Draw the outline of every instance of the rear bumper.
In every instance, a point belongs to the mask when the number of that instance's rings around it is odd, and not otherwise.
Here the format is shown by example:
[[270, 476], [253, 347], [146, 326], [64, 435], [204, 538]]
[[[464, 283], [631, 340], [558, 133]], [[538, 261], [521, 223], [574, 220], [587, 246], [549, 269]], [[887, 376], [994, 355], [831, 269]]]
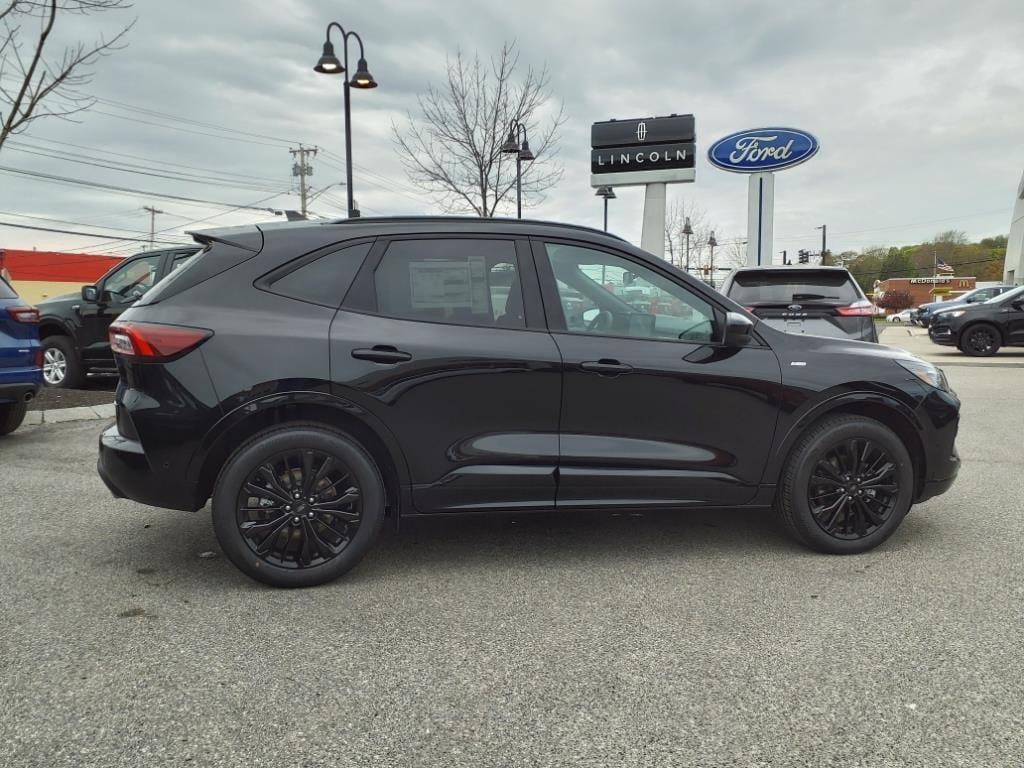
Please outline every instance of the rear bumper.
[[19, 381], [5, 381], [0, 377], [0, 403], [23, 402], [30, 400], [39, 392], [42, 384], [42, 376], [40, 371], [38, 375], [30, 379], [24, 377]]
[[120, 434], [115, 423], [99, 435], [99, 452], [97, 470], [103, 482], [116, 498], [127, 498], [147, 505], [186, 511], [194, 511], [203, 505], [197, 503], [194, 486], [181, 478], [169, 478], [165, 475], [153, 471], [140, 442], [126, 438]]

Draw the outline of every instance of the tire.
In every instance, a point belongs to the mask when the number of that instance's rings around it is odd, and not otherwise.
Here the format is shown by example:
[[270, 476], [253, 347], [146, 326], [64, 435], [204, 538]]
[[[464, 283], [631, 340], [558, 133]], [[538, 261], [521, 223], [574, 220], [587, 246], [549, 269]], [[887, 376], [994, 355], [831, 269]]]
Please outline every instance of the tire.
[[979, 323], [970, 326], [960, 334], [959, 347], [962, 352], [970, 356], [987, 357], [995, 355], [1001, 345], [1001, 341], [999, 329], [989, 323]]
[[895, 317], [891, 322], [896, 323], [902, 323], [902, 321], [899, 317]]
[[[907, 449], [897, 435], [879, 421], [855, 415], [840, 415], [827, 418], [813, 425], [793, 447], [781, 480], [778, 501], [779, 512], [789, 533], [805, 546], [820, 552], [835, 554], [855, 554], [871, 550], [886, 540], [901, 523], [912, 503], [915, 477], [913, 465]], [[867, 456], [859, 476], [867, 482], [858, 485], [854, 456], [848, 451], [852, 446], [857, 454]], [[875, 477], [890, 465], [890, 469], [876, 482]], [[874, 523], [864, 509], [878, 521]], [[875, 450], [871, 452], [866, 448], [870, 444]], [[836, 503], [838, 512], [831, 512]]]
[[17, 402], [0, 405], [0, 436], [6, 435], [11, 433], [21, 425], [27, 412], [27, 403], [21, 402]]
[[[237, 449], [223, 466], [213, 490], [212, 514], [215, 533], [226, 556], [244, 573], [254, 579], [276, 587], [308, 587], [332, 581], [358, 564], [377, 538], [384, 520], [385, 492], [382, 476], [374, 461], [358, 442], [345, 434], [313, 424], [299, 423], [263, 431]], [[320, 499], [316, 504], [305, 502], [312, 498]], [[331, 463], [320, 463], [328, 456]], [[344, 501], [354, 493], [354, 500]]]
[[49, 386], [70, 389], [81, 387], [84, 381], [84, 369], [71, 339], [66, 336], [54, 335], [43, 339], [42, 344], [44, 381]]

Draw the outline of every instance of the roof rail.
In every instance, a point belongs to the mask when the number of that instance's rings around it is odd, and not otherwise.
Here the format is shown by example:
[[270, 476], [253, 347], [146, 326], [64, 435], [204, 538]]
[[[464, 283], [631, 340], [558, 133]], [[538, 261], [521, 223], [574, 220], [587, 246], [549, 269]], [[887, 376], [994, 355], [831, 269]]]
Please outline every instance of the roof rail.
[[324, 221], [324, 224], [392, 223], [417, 222], [458, 222], [463, 223], [476, 222], [498, 222], [503, 224], [524, 225], [537, 225], [555, 227], [601, 234], [626, 242], [624, 237], [592, 227], [568, 223], [530, 219], [518, 219], [502, 217], [488, 217], [429, 215], [416, 216], [405, 215], [403, 216], [393, 216], [342, 218]]

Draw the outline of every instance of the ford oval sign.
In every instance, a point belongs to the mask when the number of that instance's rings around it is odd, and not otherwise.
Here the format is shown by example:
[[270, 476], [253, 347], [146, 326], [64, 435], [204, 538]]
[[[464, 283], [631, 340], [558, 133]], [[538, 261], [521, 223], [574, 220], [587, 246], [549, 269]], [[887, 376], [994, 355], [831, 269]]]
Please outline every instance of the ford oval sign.
[[708, 158], [713, 165], [728, 171], [743, 173], [757, 173], [775, 171], [795, 166], [811, 158], [820, 148], [815, 137], [806, 132], [787, 128], [763, 128], [733, 133], [715, 142], [708, 151]]

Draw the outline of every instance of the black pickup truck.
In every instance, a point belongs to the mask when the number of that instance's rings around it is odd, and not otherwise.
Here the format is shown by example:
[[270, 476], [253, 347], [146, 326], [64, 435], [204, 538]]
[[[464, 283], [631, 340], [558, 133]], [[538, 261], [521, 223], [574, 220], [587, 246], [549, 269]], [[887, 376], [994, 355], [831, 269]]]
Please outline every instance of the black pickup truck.
[[47, 385], [65, 388], [80, 387], [88, 371], [116, 371], [109, 347], [107, 329], [114, 320], [157, 283], [182, 265], [199, 250], [198, 245], [185, 247], [143, 252], [127, 258], [110, 270], [93, 285], [83, 286], [80, 293], [51, 298], [38, 304], [40, 318], [39, 325], [43, 354], [43, 378]]

